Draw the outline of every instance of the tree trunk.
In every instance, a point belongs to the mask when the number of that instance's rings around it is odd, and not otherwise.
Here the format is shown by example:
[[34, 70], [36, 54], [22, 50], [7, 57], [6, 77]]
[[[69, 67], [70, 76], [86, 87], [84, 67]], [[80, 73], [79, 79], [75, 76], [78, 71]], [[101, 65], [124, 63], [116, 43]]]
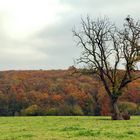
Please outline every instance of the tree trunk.
[[112, 112], [111, 110], [112, 114], [112, 120], [123, 120], [122, 114], [120, 113], [117, 103], [118, 98], [114, 97], [111, 98], [111, 102]]

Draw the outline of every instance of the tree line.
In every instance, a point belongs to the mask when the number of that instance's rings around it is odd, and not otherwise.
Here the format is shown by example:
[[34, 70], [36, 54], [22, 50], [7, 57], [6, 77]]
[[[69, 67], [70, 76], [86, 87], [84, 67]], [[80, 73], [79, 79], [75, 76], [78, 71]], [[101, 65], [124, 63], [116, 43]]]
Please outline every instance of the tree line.
[[[48, 115], [109, 115], [111, 114], [109, 97], [106, 92], [102, 83], [96, 75], [92, 76], [88, 75], [82, 75], [78, 73], [74, 73], [75, 69], [74, 67], [71, 67], [67, 70], [57, 70], [45, 71], [41, 70], [37, 71], [10, 71], [0, 72], [0, 116], [13, 116], [18, 115], [23, 116], [27, 116]], [[140, 101], [140, 82], [138, 80], [129, 85], [127, 90], [127, 87], [125, 93], [119, 100], [119, 108], [123, 111], [127, 110], [131, 114], [140, 114], [140, 109], [139, 105]], [[124, 71], [120, 71], [121, 74]]]

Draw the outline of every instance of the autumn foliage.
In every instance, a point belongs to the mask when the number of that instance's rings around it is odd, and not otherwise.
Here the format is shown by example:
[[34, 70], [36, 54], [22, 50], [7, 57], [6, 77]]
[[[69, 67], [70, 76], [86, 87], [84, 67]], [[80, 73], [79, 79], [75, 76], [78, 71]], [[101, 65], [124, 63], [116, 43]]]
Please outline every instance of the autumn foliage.
[[[91, 77], [91, 76], [80, 75], [78, 74], [73, 74], [73, 69], [71, 68], [67, 70], [54, 70], [46, 71], [42, 70], [34, 71], [6, 71], [0, 72], [0, 115], [6, 116], [21, 115], [80, 115], [110, 115], [109, 102], [108, 96], [105, 93], [103, 86], [99, 80], [96, 76]], [[130, 84], [125, 90], [124, 94], [119, 100], [119, 106], [123, 112], [126, 108], [130, 114], [140, 114], [140, 82], [138, 80]]]

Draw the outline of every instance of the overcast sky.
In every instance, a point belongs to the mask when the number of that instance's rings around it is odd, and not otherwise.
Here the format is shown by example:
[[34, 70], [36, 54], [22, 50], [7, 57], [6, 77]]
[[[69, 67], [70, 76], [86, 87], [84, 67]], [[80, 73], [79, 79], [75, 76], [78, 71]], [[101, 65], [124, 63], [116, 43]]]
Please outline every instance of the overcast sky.
[[123, 22], [124, 18], [129, 15], [136, 19], [140, 19], [139, 15], [140, 11], [140, 0], [0, 0], [0, 70], [18, 70], [25, 69], [23, 70], [32, 69], [66, 69], [73, 64], [73, 59], [78, 58], [80, 53], [80, 49], [76, 47], [76, 44], [72, 34], [72, 30], [73, 26], [78, 27], [80, 22], [80, 17], [86, 17], [87, 14], [94, 18], [105, 15], [109, 17], [113, 21], [119, 24]]

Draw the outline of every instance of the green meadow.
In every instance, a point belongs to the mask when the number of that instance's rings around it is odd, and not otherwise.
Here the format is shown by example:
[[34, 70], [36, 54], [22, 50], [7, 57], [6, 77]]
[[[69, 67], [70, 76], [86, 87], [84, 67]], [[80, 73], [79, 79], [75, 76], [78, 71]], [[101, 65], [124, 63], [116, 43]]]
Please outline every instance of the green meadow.
[[131, 120], [124, 121], [121, 120], [113, 121], [109, 118], [111, 117], [100, 117], [74, 116], [46, 116], [42, 117], [0, 117], [0, 140], [68, 140], [66, 139], [75, 140], [139, 140], [140, 138], [140, 117], [131, 117]]

